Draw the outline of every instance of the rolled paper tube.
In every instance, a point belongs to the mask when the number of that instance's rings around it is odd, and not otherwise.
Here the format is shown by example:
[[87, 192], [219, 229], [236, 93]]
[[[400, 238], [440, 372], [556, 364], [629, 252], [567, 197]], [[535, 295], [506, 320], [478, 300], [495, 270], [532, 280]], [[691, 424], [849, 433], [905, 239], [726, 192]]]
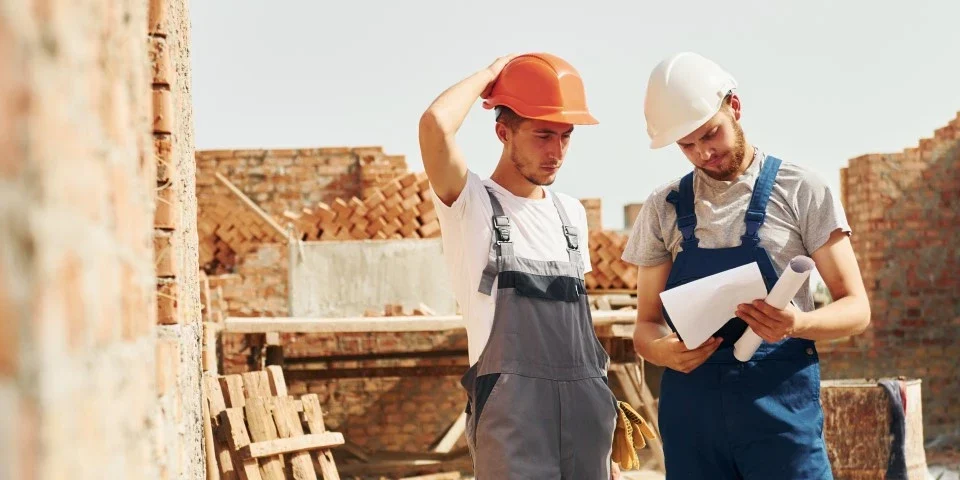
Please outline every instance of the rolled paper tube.
[[[806, 256], [799, 255], [793, 258], [784, 272], [764, 300], [770, 305], [780, 310], [785, 308], [803, 285], [815, 267], [814, 261]], [[763, 341], [749, 326], [744, 333], [734, 345], [734, 357], [743, 362], [750, 360]]]

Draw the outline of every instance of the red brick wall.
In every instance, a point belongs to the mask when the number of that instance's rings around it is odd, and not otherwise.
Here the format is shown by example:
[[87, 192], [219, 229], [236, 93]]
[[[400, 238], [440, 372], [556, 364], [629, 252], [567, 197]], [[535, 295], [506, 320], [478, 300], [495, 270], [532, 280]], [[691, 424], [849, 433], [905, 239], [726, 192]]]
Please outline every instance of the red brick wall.
[[[144, 0], [56, 2], [26, 8], [0, 7], [0, 367], [0, 478], [20, 479], [47, 478], [97, 479], [110, 478], [163, 478], [164, 468], [171, 478], [196, 478], [165, 459], [167, 440], [188, 446], [189, 431], [180, 438], [161, 437], [173, 420], [161, 412], [163, 396], [176, 389], [178, 368], [157, 368], [156, 272], [151, 239], [157, 170], [153, 158], [151, 132], [152, 99], [147, 36], [148, 2]], [[180, 357], [164, 354], [159, 357], [176, 361]]]
[[297, 211], [320, 202], [331, 203], [337, 197], [348, 199], [352, 196], [363, 198], [363, 189], [407, 172], [405, 157], [384, 154], [380, 147], [333, 147], [327, 148], [272, 150], [210, 150], [196, 152], [198, 194], [202, 199], [209, 194], [222, 195], [228, 191], [215, 181], [213, 173], [218, 172], [225, 176], [260, 207], [279, 220], [285, 210]]
[[960, 371], [956, 368], [960, 354], [960, 256], [960, 217], [956, 211], [960, 200], [960, 118], [959, 114], [950, 124], [938, 130], [933, 138], [921, 140], [919, 147], [893, 154], [873, 154], [852, 159], [841, 173], [843, 202], [854, 233], [852, 241], [871, 301], [872, 325], [863, 335], [822, 347], [824, 378], [840, 378], [902, 376], [923, 379], [923, 411], [925, 435], [928, 439], [960, 431]]

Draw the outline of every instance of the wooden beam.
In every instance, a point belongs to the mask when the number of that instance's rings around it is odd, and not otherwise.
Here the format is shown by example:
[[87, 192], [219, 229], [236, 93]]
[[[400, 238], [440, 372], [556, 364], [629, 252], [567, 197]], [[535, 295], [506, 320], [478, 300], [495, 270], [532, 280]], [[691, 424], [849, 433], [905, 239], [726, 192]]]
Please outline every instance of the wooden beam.
[[466, 418], [466, 412], [461, 412], [459, 416], [449, 428], [433, 450], [433, 452], [442, 453], [449, 453], [459, 439], [465, 432]]
[[410, 359], [447, 358], [460, 358], [467, 357], [468, 351], [461, 349], [451, 350], [411, 351], [377, 353], [316, 356], [291, 357], [285, 358], [285, 365], [292, 365], [314, 363], [326, 363], [350, 361], [385, 360]]
[[[263, 333], [270, 332], [293, 333], [345, 333], [434, 331], [460, 330], [464, 328], [463, 316], [457, 315], [439, 316], [356, 317], [330, 318], [284, 317], [228, 317], [225, 321], [224, 331], [231, 333]], [[634, 323], [636, 318], [636, 310], [617, 310], [613, 311], [591, 311], [594, 325], [601, 325], [615, 323]]]
[[342, 434], [338, 432], [326, 432], [318, 434], [310, 434], [294, 437], [263, 441], [252, 443], [239, 449], [240, 456], [243, 458], [258, 458], [281, 454], [289, 453], [308, 450], [328, 448], [344, 444], [344, 438]]
[[319, 369], [287, 369], [284, 374], [289, 381], [305, 381], [325, 379], [359, 378], [376, 377], [413, 377], [436, 376], [461, 376], [470, 367], [464, 363], [460, 365], [445, 365], [398, 367], [337, 368]]
[[653, 450], [656, 458], [662, 469], [666, 469], [662, 440], [659, 427], [659, 416], [657, 403], [645, 382], [641, 381], [642, 373], [640, 365], [635, 362], [631, 365], [623, 365], [624, 370], [635, 389], [639, 393], [641, 401], [641, 406], [646, 416], [646, 418], [653, 428], [658, 438], [652, 441], [648, 442]]

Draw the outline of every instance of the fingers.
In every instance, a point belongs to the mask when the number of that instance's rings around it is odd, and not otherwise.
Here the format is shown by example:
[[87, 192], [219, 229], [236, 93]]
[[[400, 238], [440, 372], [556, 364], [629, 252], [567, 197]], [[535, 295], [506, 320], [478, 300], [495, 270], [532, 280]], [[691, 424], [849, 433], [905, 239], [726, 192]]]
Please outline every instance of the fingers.
[[749, 305], [746, 305], [737, 310], [737, 316], [745, 321], [756, 334], [769, 343], [775, 343], [779, 341], [783, 338], [783, 334], [774, 321], [768, 317], [764, 315], [757, 309]]
[[[716, 337], [711, 337], [695, 349], [688, 349], [684, 343], [677, 338], [675, 343], [671, 344], [675, 353], [680, 354], [688, 354], [703, 351], [712, 348], [715, 344], [719, 345], [722, 340]], [[676, 337], [676, 334], [672, 335]]]
[[698, 367], [708, 359], [719, 347], [722, 343], [722, 338], [713, 337], [696, 349], [682, 352], [678, 354], [678, 364], [676, 369], [684, 373], [689, 373]]

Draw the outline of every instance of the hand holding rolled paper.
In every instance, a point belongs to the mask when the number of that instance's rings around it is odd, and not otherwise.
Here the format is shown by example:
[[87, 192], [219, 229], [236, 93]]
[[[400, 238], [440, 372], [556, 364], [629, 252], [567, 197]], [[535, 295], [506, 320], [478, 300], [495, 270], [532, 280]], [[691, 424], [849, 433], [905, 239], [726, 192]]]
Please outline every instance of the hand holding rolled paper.
[[[785, 310], [791, 300], [805, 283], [814, 268], [815, 264], [811, 258], [801, 255], [793, 258], [775, 285], [764, 299], [765, 306], [761, 304], [756, 307], [748, 307], [738, 310], [737, 315], [749, 323], [767, 326], [772, 329], [781, 328], [782, 325], [769, 326], [757, 317], [764, 317], [768, 315], [776, 315], [781, 311]], [[737, 359], [744, 362], [750, 360], [763, 341], [762, 337], [756, 333], [753, 327], [749, 327], [734, 345], [734, 354]]]

